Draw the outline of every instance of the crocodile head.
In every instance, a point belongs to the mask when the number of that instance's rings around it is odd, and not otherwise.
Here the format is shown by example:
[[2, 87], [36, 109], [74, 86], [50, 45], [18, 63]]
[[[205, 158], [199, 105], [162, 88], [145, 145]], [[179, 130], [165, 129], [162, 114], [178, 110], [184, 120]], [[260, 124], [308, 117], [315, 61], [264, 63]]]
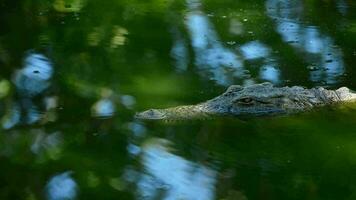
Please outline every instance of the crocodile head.
[[149, 110], [138, 113], [136, 113], [135, 118], [139, 119], [143, 119], [160, 120], [165, 119], [166, 115], [167, 112], [162, 109], [149, 109]]
[[294, 113], [309, 110], [314, 107], [328, 104], [339, 101], [343, 101], [356, 100], [356, 95], [345, 88], [341, 88], [335, 91], [318, 88], [307, 89], [298, 86], [290, 87], [275, 87], [270, 83], [263, 83], [243, 87], [238, 85], [233, 85], [228, 88], [226, 92], [210, 100], [196, 105], [182, 106], [164, 109], [152, 109], [136, 114], [136, 118], [140, 119], [157, 120], [181, 120], [198, 119], [217, 116], [232, 116], [244, 118], [263, 116], [270, 116]]
[[[250, 117], [263, 116], [276, 115], [288, 113], [290, 109], [294, 109], [295, 105], [293, 96], [291, 92], [283, 88], [278, 88], [269, 83], [264, 83], [260, 84], [257, 84], [244, 87], [237, 85], [233, 85], [228, 88], [226, 92], [219, 96], [213, 99], [206, 102], [206, 110], [217, 115], [224, 115], [240, 117]], [[303, 89], [300, 87], [296, 87], [292, 90]]]
[[185, 106], [181, 106], [163, 109], [150, 109], [146, 111], [140, 112], [135, 115], [135, 119], [154, 120], [181, 120], [198, 119], [219, 116], [226, 116], [249, 117], [268, 115], [274, 115], [286, 113], [286, 105], [291, 100], [285, 97], [288, 93], [282, 89], [274, 87], [269, 83], [262, 83], [244, 87], [237, 85], [230, 86], [225, 93], [205, 102], [195, 105]]

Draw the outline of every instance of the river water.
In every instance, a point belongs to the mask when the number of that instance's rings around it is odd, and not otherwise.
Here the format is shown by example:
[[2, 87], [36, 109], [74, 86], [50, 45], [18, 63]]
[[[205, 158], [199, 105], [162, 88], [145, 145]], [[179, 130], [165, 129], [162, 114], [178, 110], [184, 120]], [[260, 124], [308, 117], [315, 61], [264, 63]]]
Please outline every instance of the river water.
[[305, 199], [356, 199], [356, 105], [350, 104], [320, 109], [299, 115], [256, 119], [246, 121], [231, 118], [173, 123], [138, 121], [133, 118], [135, 113], [150, 108], [158, 108], [197, 103], [218, 96], [231, 84], [245, 85], [267, 82], [280, 86], [326, 87], [333, 90], [344, 85], [356, 91], [356, 3], [351, 0], [318, 1], [284, 0], [249, 1], [235, 0], [153, 0], [149, 1], [129, 0], [61, 0], [43, 1], [25, 0], [21, 1], [1, 0], [0, 8], [0, 199], [49, 200], [94, 199], [196, 200]]

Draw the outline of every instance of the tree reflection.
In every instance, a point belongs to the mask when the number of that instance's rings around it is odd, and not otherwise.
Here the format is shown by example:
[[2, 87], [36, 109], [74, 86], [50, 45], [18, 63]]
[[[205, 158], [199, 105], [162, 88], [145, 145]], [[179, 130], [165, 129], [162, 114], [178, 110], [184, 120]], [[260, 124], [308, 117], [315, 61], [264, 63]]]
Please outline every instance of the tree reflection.
[[310, 71], [310, 80], [317, 83], [326, 84], [336, 84], [344, 73], [345, 69], [344, 68], [343, 54], [340, 48], [336, 45], [331, 37], [321, 32], [318, 27], [304, 24], [299, 20], [303, 15], [304, 11], [303, 3], [300, 1], [289, 1], [267, 0], [266, 3], [267, 14], [275, 20], [277, 32], [281, 35], [283, 40], [298, 50], [302, 53], [306, 53], [306, 61], [313, 67], [309, 67]]
[[278, 65], [276, 60], [271, 54], [272, 51], [268, 46], [264, 44], [259, 41], [252, 41], [245, 44], [240, 47], [240, 50], [245, 60], [262, 60], [262, 65], [259, 72], [259, 78], [265, 81], [269, 81], [277, 85], [280, 81], [280, 73], [278, 68], [277, 67]]
[[132, 174], [131, 177], [126, 174], [128, 181], [137, 179], [136, 183], [139, 196], [136, 198], [153, 199], [164, 199], [169, 200], [180, 199], [205, 200], [214, 199], [215, 193], [216, 172], [208, 167], [187, 160], [170, 152], [172, 143], [166, 139], [152, 138], [147, 140], [146, 140], [142, 146], [141, 160], [144, 170], [137, 178], [132, 179]]
[[72, 172], [71, 171], [67, 171], [57, 175], [53, 176], [49, 181], [46, 187], [47, 197], [48, 200], [73, 200], [76, 198], [77, 194], [78, 187], [77, 184], [71, 176]]
[[34, 98], [40, 96], [50, 85], [50, 80], [53, 74], [53, 67], [51, 61], [45, 56], [41, 54], [34, 52], [29, 52], [25, 58], [22, 68], [14, 72], [13, 78], [13, 82], [15, 86], [17, 96], [16, 97], [17, 100], [13, 101], [7, 113], [2, 119], [2, 123], [3, 128], [8, 129], [14, 126], [19, 123], [32, 124], [39, 121], [42, 117], [39, 110], [37, 105], [34, 102]]
[[[185, 16], [185, 23], [190, 37], [191, 45], [194, 51], [194, 61], [199, 73], [221, 85], [229, 85], [237, 82], [244, 81], [245, 83], [257, 81], [268, 81], [279, 84], [283, 78], [280, 71], [279, 62], [279, 57], [274, 53], [280, 50], [271, 47], [258, 40], [254, 40], [243, 44], [239, 44], [233, 40], [226, 43], [235, 48], [234, 50], [224, 46], [208, 17], [202, 10], [202, 3], [198, 0], [187, 0], [187, 12]], [[309, 64], [305, 67], [309, 72], [309, 80], [320, 85], [320, 84], [333, 85], [338, 83], [345, 72], [343, 53], [340, 47], [336, 45], [332, 37], [321, 32], [317, 26], [306, 25], [301, 19], [305, 14], [303, 3], [299, 1], [280, 1], [268, 0], [265, 5], [267, 10], [267, 15], [275, 20], [276, 26], [276, 30], [282, 37], [283, 41], [299, 51], [298, 57]], [[174, 42], [171, 51], [171, 55], [176, 64], [176, 68], [180, 71], [186, 70], [189, 63], [189, 46], [177, 28], [173, 28], [173, 36]], [[244, 26], [236, 17], [230, 20], [229, 32], [233, 35], [243, 35], [244, 30]], [[257, 76], [252, 73], [255, 69], [250, 69], [249, 62], [259, 60], [259, 71]], [[338, 1], [337, 6], [341, 12], [346, 12], [347, 4], [343, 1]], [[214, 17], [214, 13], [208, 16]]]
[[244, 72], [242, 63], [241, 58], [232, 51], [224, 47], [224, 45], [220, 42], [216, 32], [215, 31], [207, 18], [200, 9], [201, 4], [199, 0], [188, 0], [187, 3], [189, 11], [186, 15], [186, 25], [189, 31], [191, 39], [192, 46], [194, 50], [195, 54], [195, 63], [197, 67], [201, 70], [206, 70], [211, 73], [212, 79], [216, 81], [219, 84], [223, 85], [227, 85], [232, 84], [234, 77], [241, 77]]
[[[264, 81], [269, 81], [278, 84], [280, 81], [280, 74], [276, 58], [271, 55], [271, 48], [258, 40], [249, 42], [242, 45], [238, 45], [233, 41], [227, 43], [233, 46], [237, 46], [235, 50], [230, 49], [221, 42], [216, 32], [207, 15], [204, 14], [201, 9], [202, 5], [199, 0], [189, 0], [187, 3], [188, 11], [185, 17], [185, 24], [188, 30], [190, 36], [191, 44], [195, 54], [194, 60], [199, 72], [204, 76], [215, 81], [218, 84], [227, 86], [237, 82], [235, 81], [242, 81], [246, 84], [253, 83], [255, 78]], [[189, 63], [188, 46], [185, 40], [177, 28], [173, 28], [173, 35], [174, 43], [171, 52], [171, 57], [175, 59], [176, 67], [179, 71], [186, 70]], [[247, 70], [244, 61], [262, 60], [258, 77], [250, 77], [250, 70]], [[238, 20], [233, 18], [230, 22], [229, 30], [232, 35], [241, 35], [244, 31], [243, 24]]]
[[[7, 1], [0, 3], [0, 108], [2, 129], [0, 136], [0, 199], [126, 199], [248, 199], [268, 198], [275, 199], [302, 199], [308, 194], [315, 194], [322, 199], [354, 199], [355, 142], [354, 110], [317, 112], [310, 115], [242, 122], [226, 118], [180, 125], [144, 123], [132, 119], [135, 111], [151, 106], [162, 107], [195, 102], [211, 98], [222, 90], [221, 86], [267, 81], [277, 84], [304, 85], [338, 84], [353, 87], [353, 79], [340, 80], [348, 62], [353, 64], [353, 36], [355, 7], [348, 0], [322, 1], [328, 4], [336, 4], [335, 11], [342, 19], [333, 19], [333, 23], [347, 27], [328, 34], [313, 12], [324, 12], [315, 1], [246, 1], [207, 1], [199, 0], [175, 1], [153, 0], [112, 1], [64, 0], [42, 1]], [[297, 81], [285, 82], [289, 72]], [[325, 20], [326, 27], [331, 24], [329, 15]], [[296, 70], [292, 68], [293, 64], [304, 66]], [[50, 52], [42, 51], [43, 47], [54, 50]], [[349, 75], [354, 71], [351, 66], [348, 70]], [[170, 67], [173, 58], [174, 70]]]

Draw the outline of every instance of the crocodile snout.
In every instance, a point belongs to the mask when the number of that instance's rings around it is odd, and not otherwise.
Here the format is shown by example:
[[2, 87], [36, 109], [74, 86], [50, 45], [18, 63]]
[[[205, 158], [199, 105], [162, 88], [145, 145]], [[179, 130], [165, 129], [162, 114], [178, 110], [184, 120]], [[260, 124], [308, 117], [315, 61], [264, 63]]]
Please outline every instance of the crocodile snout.
[[165, 117], [165, 113], [163, 111], [156, 109], [151, 109], [146, 111], [140, 112], [135, 114], [135, 118], [138, 119], [153, 120], [157, 120], [164, 119]]

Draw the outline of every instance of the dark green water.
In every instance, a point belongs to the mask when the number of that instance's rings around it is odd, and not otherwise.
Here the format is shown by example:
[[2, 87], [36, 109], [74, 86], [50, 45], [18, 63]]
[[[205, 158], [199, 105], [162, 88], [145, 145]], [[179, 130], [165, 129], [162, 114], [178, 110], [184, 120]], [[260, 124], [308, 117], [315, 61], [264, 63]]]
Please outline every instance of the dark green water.
[[23, 1], [0, 0], [0, 199], [48, 200], [81, 199], [152, 199], [183, 200], [312, 199], [356, 199], [356, 105], [320, 109], [310, 113], [284, 117], [257, 119], [244, 122], [237, 119], [221, 119], [170, 124], [137, 121], [133, 119], [134, 113], [152, 107], [164, 107], [195, 103], [209, 99], [221, 93], [231, 84], [245, 85], [268, 81], [280, 86], [300, 85], [305, 87], [322, 86], [333, 89], [344, 85], [356, 91], [356, 3], [351, 0], [294, 0], [243, 1], [239, 0], [188, 0], [184, 1], [164, 0], [141, 1], [137, 0], [79, 0]]

